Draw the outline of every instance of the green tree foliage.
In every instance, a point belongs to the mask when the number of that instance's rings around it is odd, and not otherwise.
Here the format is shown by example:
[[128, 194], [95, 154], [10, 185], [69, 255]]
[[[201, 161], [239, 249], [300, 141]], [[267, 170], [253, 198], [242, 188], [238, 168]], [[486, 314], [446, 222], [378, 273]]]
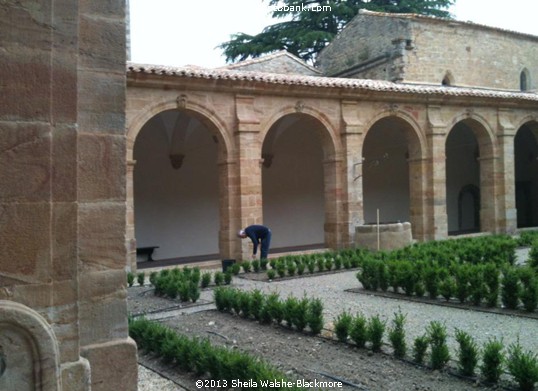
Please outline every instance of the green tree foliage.
[[221, 44], [219, 48], [223, 49], [227, 62], [233, 62], [258, 57], [263, 54], [282, 50], [286, 50], [308, 62], [313, 62], [317, 53], [323, 49], [361, 9], [380, 12], [399, 13], [412, 13], [442, 17], [450, 17], [448, 7], [455, 3], [455, 0], [261, 0], [268, 2], [270, 7], [274, 7], [272, 18], [286, 20], [266, 27], [258, 35], [251, 35], [243, 33], [233, 34], [230, 40]]

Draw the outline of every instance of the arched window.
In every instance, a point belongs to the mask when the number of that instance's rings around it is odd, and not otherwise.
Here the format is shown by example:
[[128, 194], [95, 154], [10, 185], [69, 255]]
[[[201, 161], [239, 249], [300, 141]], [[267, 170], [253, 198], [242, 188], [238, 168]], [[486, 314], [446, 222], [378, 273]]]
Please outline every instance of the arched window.
[[452, 75], [448, 70], [442, 80], [442, 85], [445, 86], [452, 86], [454, 82], [454, 79]]
[[529, 73], [527, 69], [525, 68], [521, 71], [520, 76], [520, 90], [523, 91], [527, 91], [531, 88], [528, 87], [530, 86]]

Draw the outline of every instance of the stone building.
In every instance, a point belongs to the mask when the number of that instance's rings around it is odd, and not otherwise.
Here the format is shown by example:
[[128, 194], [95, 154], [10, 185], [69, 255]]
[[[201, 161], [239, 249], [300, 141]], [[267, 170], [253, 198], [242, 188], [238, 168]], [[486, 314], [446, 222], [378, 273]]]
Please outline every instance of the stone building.
[[127, 72], [128, 202], [128, 235], [131, 239], [131, 263], [135, 265], [134, 245], [157, 246], [156, 259], [181, 258], [202, 259], [241, 258], [247, 255], [248, 245], [236, 239], [237, 229], [258, 222], [272, 227], [274, 249], [341, 248], [362, 243], [356, 235], [357, 228], [379, 221], [386, 223], [410, 222], [414, 240], [444, 239], [451, 235], [476, 232], [514, 232], [517, 228], [538, 226], [538, 97], [533, 91], [538, 73], [538, 38], [485, 26], [430, 17], [361, 12], [317, 58], [324, 77], [303, 71], [308, 67], [285, 68], [293, 59], [278, 54], [214, 70], [191, 67], [179, 68], [129, 64]]
[[127, 255], [125, 244], [125, 182], [125, 14], [123, 1], [8, 1], [0, 5], [0, 167], [0, 390], [33, 391], [135, 390], [137, 386], [136, 344], [128, 336], [125, 274]]

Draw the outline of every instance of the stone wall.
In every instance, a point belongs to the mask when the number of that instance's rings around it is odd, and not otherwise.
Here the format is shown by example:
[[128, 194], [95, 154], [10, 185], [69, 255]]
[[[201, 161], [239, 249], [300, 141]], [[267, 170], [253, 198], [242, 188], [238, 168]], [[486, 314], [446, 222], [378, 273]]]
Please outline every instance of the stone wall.
[[520, 90], [520, 74], [524, 71], [528, 74], [528, 90], [536, 90], [538, 75], [538, 37], [508, 31], [469, 23], [437, 18], [405, 14], [400, 15], [366, 12], [361, 12], [344, 29], [331, 44], [320, 53], [317, 60], [320, 68], [326, 75], [341, 75], [347, 77], [376, 79], [416, 83], [440, 85], [447, 74], [451, 80], [450, 85], [498, 89]]
[[0, 378], [0, 389], [27, 390], [136, 390], [136, 345], [128, 338], [125, 277], [127, 253], [125, 246], [125, 71], [125, 13], [123, 0], [104, 3], [50, 0], [39, 2], [26, 1], [3, 3], [0, 13], [3, 52], [0, 58], [2, 93], [0, 97], [0, 163], [2, 167], [0, 190], [0, 343], [6, 370]]

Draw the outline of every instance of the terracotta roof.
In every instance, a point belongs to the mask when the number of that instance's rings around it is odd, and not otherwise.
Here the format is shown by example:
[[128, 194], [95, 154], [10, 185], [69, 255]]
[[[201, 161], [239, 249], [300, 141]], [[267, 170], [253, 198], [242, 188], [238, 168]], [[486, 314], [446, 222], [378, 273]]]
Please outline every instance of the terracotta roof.
[[287, 57], [303, 66], [311, 71], [321, 75], [321, 71], [308, 64], [300, 58], [292, 54], [285, 50], [280, 50], [280, 51], [255, 58], [250, 59], [231, 64], [216, 68], [217, 69], [229, 69], [231, 70], [251, 65], [265, 62], [270, 61], [279, 57]]
[[443, 96], [462, 96], [513, 99], [520, 99], [530, 101], [538, 101], [538, 94], [531, 92], [508, 91], [477, 88], [437, 86], [416, 84], [396, 83], [380, 80], [357, 79], [278, 74], [258, 72], [237, 71], [220, 69], [206, 69], [198, 67], [176, 67], [145, 64], [127, 63], [127, 74], [141, 74], [193, 79], [206, 79], [236, 81], [248, 81], [276, 85], [286, 85], [307, 86], [323, 88], [336, 88], [348, 90], [391, 92]]

